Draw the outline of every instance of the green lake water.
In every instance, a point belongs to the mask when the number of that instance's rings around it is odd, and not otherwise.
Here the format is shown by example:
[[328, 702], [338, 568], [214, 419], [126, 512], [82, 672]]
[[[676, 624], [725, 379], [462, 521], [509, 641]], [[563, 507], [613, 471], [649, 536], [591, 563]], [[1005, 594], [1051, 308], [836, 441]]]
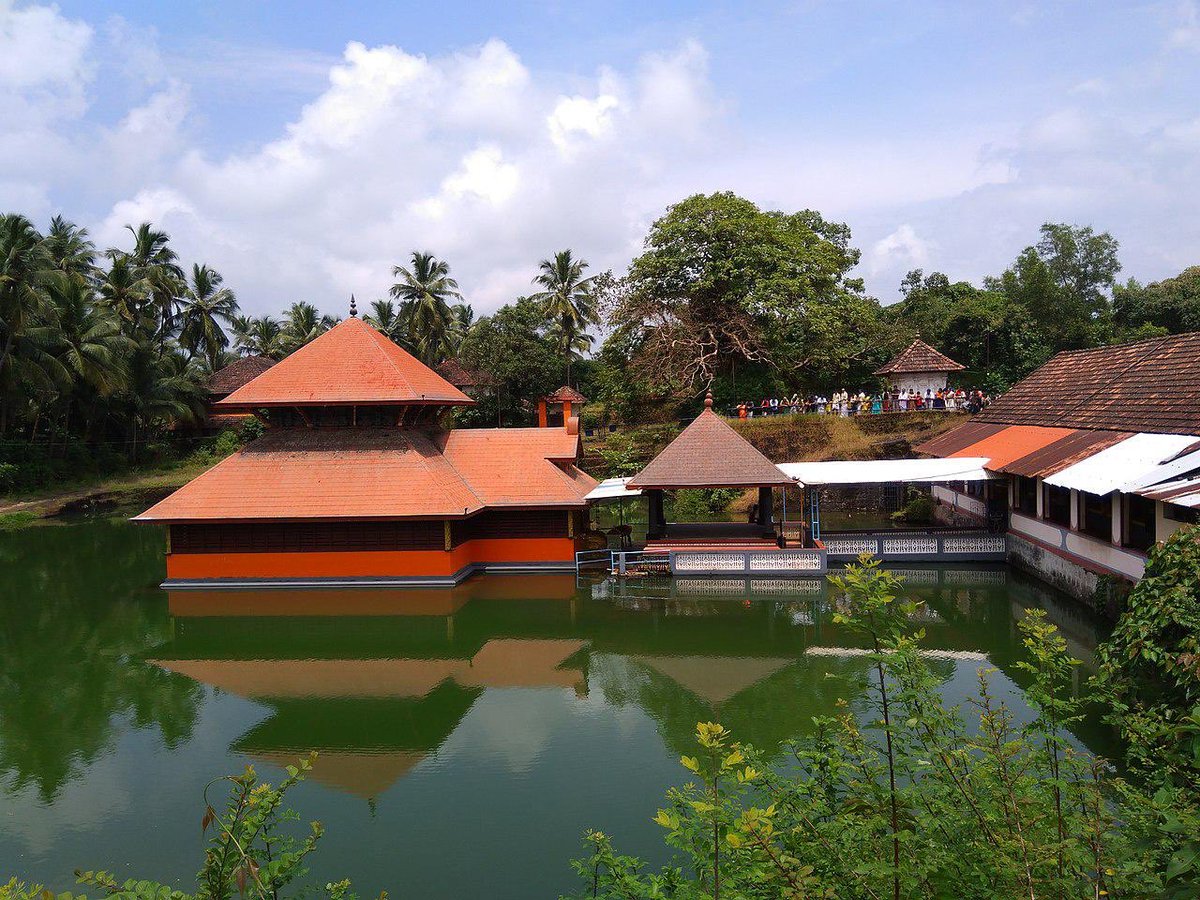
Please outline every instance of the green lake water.
[[[852, 652], [860, 642], [832, 622], [829, 590], [822, 581], [637, 580], [578, 584], [573, 576], [483, 576], [453, 591], [163, 592], [162, 531], [114, 520], [96, 520], [0, 534], [0, 873], [71, 890], [75, 868], [101, 868], [188, 885], [201, 857], [202, 788], [210, 778], [253, 764], [270, 781], [289, 760], [312, 748], [321, 752], [312, 779], [290, 795], [303, 820], [320, 819], [328, 831], [313, 866], [314, 880], [350, 876], [361, 897], [387, 889], [392, 898], [552, 898], [576, 885], [568, 864], [589, 826], [614, 834], [621, 849], [660, 864], [667, 859], [653, 815], [667, 787], [685, 780], [678, 756], [691, 751], [695, 722], [715, 719], [774, 756], [841, 698], [861, 698], [864, 661]], [[1020, 707], [1018, 618], [1030, 607], [1043, 607], [1065, 632], [1072, 652], [1088, 663], [1098, 639], [1097, 627], [1077, 606], [1039, 583], [1002, 567], [950, 568], [923, 566], [907, 570], [907, 589], [924, 602], [928, 646], [965, 653], [936, 663], [950, 699], [970, 693], [980, 666], [996, 667], [996, 691]], [[1076, 735], [1097, 751], [1107, 749], [1099, 730]]]

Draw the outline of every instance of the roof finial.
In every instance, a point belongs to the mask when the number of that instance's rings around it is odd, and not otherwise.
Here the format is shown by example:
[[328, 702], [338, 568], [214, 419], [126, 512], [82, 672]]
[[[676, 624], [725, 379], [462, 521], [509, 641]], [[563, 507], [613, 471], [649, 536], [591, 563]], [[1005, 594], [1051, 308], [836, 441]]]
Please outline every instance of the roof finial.
[[357, 312], [356, 303], [354, 295], [352, 294], [350, 299], [350, 303], [349, 312], [350, 317], [357, 317]]
[[704, 405], [706, 409], [713, 409], [713, 397], [710, 389], [706, 394]]

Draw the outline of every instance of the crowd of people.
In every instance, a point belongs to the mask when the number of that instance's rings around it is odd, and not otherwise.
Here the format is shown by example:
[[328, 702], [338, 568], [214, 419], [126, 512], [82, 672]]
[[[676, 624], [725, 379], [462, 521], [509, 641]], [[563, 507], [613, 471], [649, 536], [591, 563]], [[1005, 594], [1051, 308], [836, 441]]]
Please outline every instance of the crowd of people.
[[868, 394], [861, 391], [855, 394], [842, 389], [828, 397], [816, 395], [805, 398], [796, 393], [790, 396], [764, 398], [760, 402], [744, 401], [737, 404], [735, 411], [738, 419], [801, 413], [839, 415], [844, 416], [920, 410], [977, 412], [990, 404], [992, 399], [982, 391], [949, 388], [937, 390], [928, 389], [923, 393], [917, 390], [906, 389]]

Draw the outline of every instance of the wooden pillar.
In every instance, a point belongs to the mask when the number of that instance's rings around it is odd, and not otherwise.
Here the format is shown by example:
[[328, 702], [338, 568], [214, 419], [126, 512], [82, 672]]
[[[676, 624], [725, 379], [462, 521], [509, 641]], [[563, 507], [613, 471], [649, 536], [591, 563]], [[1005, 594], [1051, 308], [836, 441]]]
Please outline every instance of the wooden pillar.
[[563, 402], [563, 425], [565, 429], [571, 416], [571, 410], [572, 408], [570, 399]]
[[661, 536], [665, 530], [664, 498], [662, 490], [650, 490], [645, 493], [648, 500], [648, 536]]
[[452, 526], [450, 521], [446, 520], [444, 522], [444, 547], [445, 551], [450, 551], [452, 548]]
[[771, 487], [760, 487], [758, 493], [758, 524], [765, 528], [769, 528], [773, 527], [773, 492]]
[[545, 399], [540, 399], [538, 402], [538, 427], [542, 428], [546, 428], [548, 424], [547, 409], [547, 405]]

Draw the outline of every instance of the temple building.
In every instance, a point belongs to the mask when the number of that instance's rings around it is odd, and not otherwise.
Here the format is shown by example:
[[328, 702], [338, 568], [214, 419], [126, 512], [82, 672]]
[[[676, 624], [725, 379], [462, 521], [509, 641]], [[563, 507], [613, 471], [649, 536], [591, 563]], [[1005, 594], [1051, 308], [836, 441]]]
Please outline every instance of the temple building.
[[471, 398], [359, 318], [352, 316], [213, 404], [214, 413], [254, 414], [267, 424], [264, 434], [134, 519], [168, 526], [167, 585], [171, 587], [281, 585], [451, 585], [480, 570], [529, 571], [573, 569], [576, 538], [584, 528], [587, 494], [597, 483], [577, 467], [581, 446], [577, 418], [571, 417], [559, 428], [445, 429], [449, 409], [474, 403]]
[[946, 356], [918, 338], [886, 364], [873, 374], [887, 378], [890, 391], [915, 391], [923, 395], [927, 392], [942, 390], [947, 387], [947, 380], [950, 373], [964, 370], [964, 366]]
[[1093, 349], [1062, 352], [962, 426], [916, 447], [919, 452], [945, 458], [978, 458], [999, 481], [943, 484], [932, 489], [944, 517], [954, 521], [980, 521], [992, 514], [1007, 514], [1009, 558], [1078, 597], [1092, 597], [1104, 577], [1135, 581], [1143, 575], [1148, 550], [1187, 523], [1200, 522], [1200, 331]]

